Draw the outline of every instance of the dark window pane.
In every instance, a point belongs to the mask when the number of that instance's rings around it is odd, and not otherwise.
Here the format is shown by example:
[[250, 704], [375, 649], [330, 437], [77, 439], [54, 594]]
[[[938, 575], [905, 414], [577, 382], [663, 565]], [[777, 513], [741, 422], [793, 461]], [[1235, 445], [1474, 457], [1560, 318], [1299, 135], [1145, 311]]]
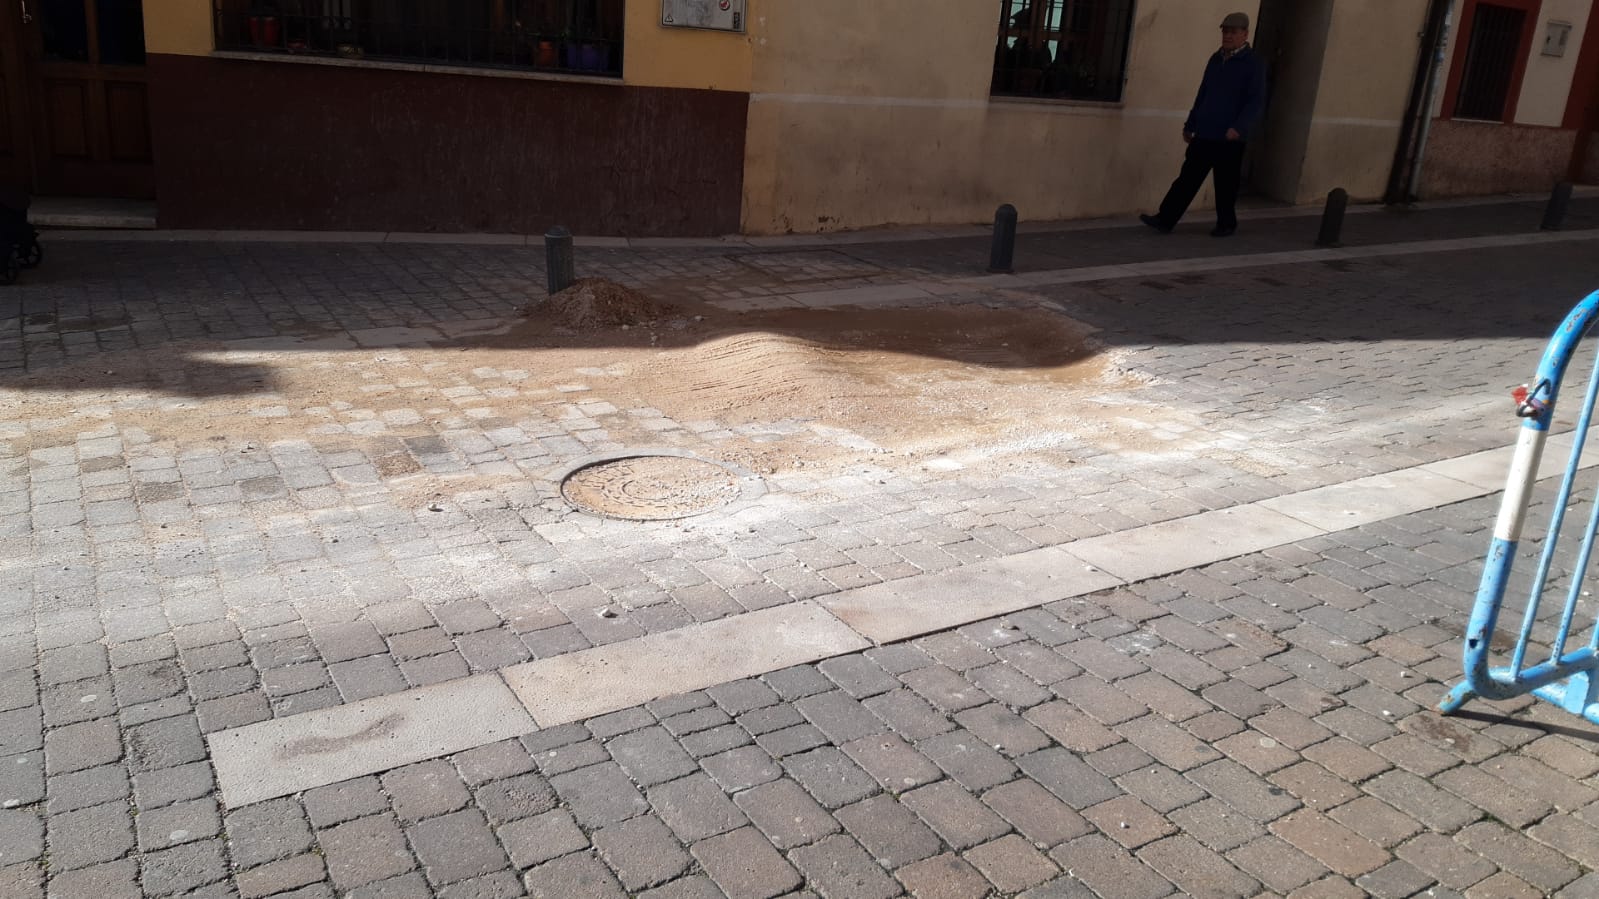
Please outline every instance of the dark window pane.
[[100, 63], [111, 65], [143, 65], [145, 53], [142, 8], [142, 0], [96, 0], [96, 7]]
[[624, 0], [215, 0], [218, 48], [257, 50], [468, 65], [580, 70], [596, 74], [620, 74]]
[[87, 19], [83, 0], [36, 0], [43, 44], [44, 58], [56, 60], [85, 62], [89, 61], [89, 51]]
[[1504, 120], [1509, 89], [1521, 43], [1526, 14], [1524, 10], [1480, 3], [1476, 8], [1454, 115], [1458, 117], [1498, 121]]
[[999, 30], [992, 93], [1004, 95], [1115, 102], [1120, 100], [1131, 29], [1133, 0], [1001, 0]]

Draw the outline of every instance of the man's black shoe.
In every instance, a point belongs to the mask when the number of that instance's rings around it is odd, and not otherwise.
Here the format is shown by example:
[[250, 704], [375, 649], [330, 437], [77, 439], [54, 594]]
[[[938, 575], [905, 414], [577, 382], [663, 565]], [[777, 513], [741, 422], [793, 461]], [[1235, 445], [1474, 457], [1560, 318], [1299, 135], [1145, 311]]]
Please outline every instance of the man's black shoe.
[[1236, 226], [1219, 226], [1211, 231], [1211, 236], [1216, 237], [1225, 237], [1232, 236], [1236, 231]]
[[1171, 226], [1164, 224], [1157, 216], [1146, 214], [1140, 215], [1140, 221], [1144, 224], [1163, 234], [1168, 234], [1173, 230]]

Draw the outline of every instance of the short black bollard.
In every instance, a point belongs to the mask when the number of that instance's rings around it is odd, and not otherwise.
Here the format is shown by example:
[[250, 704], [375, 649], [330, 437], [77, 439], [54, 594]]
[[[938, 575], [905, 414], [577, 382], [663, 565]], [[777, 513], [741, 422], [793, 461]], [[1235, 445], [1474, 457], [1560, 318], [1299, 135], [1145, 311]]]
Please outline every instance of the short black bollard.
[[572, 233], [564, 226], [554, 226], [545, 236], [548, 288], [549, 294], [553, 295], [571, 286], [575, 280], [575, 265]]
[[996, 212], [992, 243], [991, 258], [988, 270], [991, 273], [1012, 273], [1018, 218], [1017, 208], [1010, 204], [1003, 204]]
[[1561, 230], [1564, 218], [1573, 193], [1573, 186], [1571, 182], [1562, 181], [1556, 184], [1547, 205], [1540, 230], [1551, 231]]
[[1331, 247], [1340, 246], [1340, 234], [1348, 202], [1348, 194], [1343, 188], [1336, 188], [1328, 194], [1319, 232], [1316, 242], [1316, 246]]

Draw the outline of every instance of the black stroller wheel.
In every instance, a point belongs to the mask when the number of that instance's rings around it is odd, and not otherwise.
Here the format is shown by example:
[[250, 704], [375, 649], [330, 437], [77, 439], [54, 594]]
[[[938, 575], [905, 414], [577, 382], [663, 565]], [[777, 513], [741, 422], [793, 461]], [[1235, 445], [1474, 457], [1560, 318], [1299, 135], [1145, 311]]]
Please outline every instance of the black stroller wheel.
[[15, 281], [21, 268], [21, 264], [15, 247], [7, 246], [4, 252], [4, 258], [0, 262], [0, 284], [10, 284]]
[[37, 267], [41, 264], [44, 257], [42, 247], [36, 238], [18, 252], [20, 267], [27, 269], [32, 269]]

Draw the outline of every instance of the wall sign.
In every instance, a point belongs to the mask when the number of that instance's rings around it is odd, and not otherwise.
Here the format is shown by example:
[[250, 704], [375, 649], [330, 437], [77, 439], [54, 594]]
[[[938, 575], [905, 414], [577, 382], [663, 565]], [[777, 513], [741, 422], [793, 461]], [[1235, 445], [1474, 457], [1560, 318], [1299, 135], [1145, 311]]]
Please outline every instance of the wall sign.
[[662, 0], [662, 26], [697, 28], [735, 32], [745, 32], [745, 12], [746, 0]]
[[1564, 56], [1572, 27], [1571, 23], [1559, 21], [1547, 21], [1546, 26], [1546, 33], [1542, 55], [1556, 57]]

